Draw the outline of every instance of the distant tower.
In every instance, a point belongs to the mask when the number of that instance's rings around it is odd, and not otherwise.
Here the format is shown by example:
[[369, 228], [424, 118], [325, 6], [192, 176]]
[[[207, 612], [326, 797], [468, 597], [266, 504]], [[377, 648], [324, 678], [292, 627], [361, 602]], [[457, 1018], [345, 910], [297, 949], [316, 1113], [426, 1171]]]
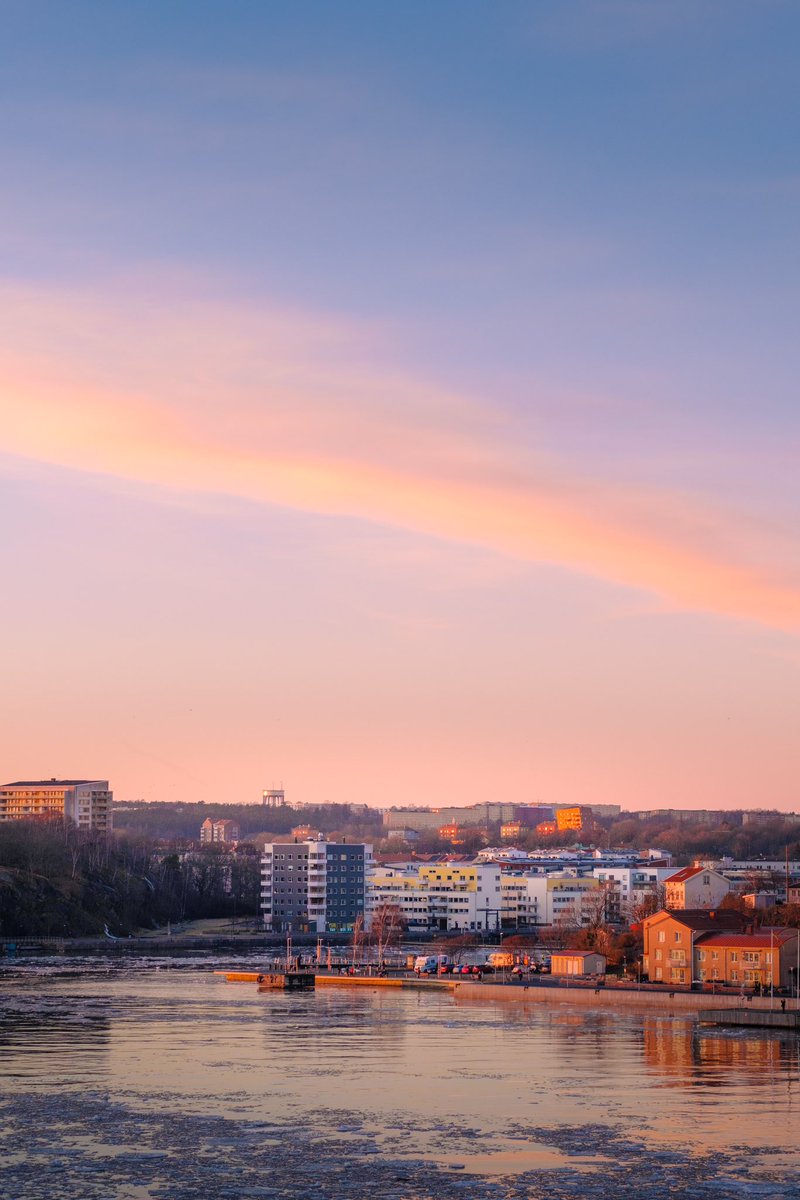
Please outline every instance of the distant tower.
[[269, 808], [273, 808], [282, 807], [286, 804], [284, 791], [281, 787], [280, 789], [270, 789], [262, 791], [262, 804]]

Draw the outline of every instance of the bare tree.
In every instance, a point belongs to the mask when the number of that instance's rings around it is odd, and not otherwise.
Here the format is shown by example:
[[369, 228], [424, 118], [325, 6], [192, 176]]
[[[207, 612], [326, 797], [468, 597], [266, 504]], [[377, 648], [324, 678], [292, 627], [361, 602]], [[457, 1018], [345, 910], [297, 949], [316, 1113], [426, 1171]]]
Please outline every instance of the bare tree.
[[378, 961], [382, 964], [386, 950], [390, 947], [397, 946], [401, 941], [407, 929], [407, 922], [399, 905], [388, 902], [382, 902], [373, 912], [370, 924], [369, 942], [377, 947]]
[[462, 956], [465, 952], [476, 949], [481, 943], [480, 937], [474, 932], [465, 931], [448, 937], [436, 939], [435, 945], [437, 950], [447, 954], [456, 962], [460, 962]]

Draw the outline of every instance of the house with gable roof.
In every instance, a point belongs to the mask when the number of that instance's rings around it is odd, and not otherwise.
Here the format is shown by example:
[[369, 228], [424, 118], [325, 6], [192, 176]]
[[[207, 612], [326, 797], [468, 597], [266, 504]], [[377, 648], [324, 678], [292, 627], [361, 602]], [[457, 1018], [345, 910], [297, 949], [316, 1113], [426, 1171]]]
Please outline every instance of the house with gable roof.
[[685, 867], [664, 880], [667, 909], [680, 910], [717, 909], [731, 888], [730, 883], [724, 876], [710, 868], [701, 866]]

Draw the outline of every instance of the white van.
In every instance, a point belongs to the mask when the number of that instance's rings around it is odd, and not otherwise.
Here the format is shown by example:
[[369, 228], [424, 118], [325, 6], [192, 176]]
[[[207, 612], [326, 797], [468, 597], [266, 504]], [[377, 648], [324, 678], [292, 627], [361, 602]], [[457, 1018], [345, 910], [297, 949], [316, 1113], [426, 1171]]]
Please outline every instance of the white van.
[[428, 974], [437, 974], [440, 968], [448, 966], [450, 961], [448, 955], [420, 955], [415, 958], [414, 963], [414, 971], [417, 975]]

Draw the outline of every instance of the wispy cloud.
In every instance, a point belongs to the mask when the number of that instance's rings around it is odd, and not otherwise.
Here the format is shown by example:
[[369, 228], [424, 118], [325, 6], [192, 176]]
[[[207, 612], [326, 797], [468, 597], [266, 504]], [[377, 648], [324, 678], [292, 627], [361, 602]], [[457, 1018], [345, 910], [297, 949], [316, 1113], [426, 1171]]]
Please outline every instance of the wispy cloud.
[[130, 282], [99, 293], [0, 286], [0, 413], [3, 451], [32, 459], [185, 491], [225, 494], [317, 513], [355, 517], [487, 547], [530, 561], [556, 564], [657, 594], [670, 605], [741, 617], [792, 630], [800, 626], [800, 575], [793, 567], [791, 531], [770, 528], [722, 505], [714, 507], [688, 495], [626, 485], [547, 454], [547, 447], [528, 445], [512, 418], [471, 397], [447, 393], [387, 364], [386, 332], [351, 322], [245, 304], [199, 299], [174, 281], [148, 288]]

